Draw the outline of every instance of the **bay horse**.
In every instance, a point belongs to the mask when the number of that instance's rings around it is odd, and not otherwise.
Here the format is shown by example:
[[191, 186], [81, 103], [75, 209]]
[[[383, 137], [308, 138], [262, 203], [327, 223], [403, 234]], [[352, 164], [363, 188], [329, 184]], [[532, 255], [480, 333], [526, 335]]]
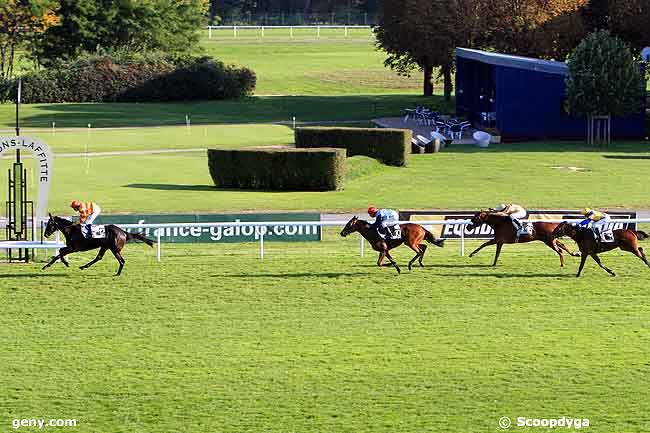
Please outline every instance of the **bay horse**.
[[100, 249], [96, 257], [88, 263], [80, 267], [80, 269], [85, 269], [102, 259], [106, 251], [110, 250], [113, 254], [118, 262], [119, 266], [116, 276], [120, 275], [124, 265], [125, 261], [121, 254], [121, 251], [126, 243], [132, 240], [139, 240], [152, 247], [155, 242], [137, 233], [129, 233], [114, 225], [105, 225], [105, 238], [87, 238], [83, 235], [81, 225], [60, 217], [49, 214], [49, 218], [45, 230], [44, 234], [47, 238], [57, 231], [59, 231], [65, 236], [66, 246], [59, 250], [59, 254], [53, 257], [42, 269], [44, 270], [60, 259], [65, 266], [69, 266], [65, 256], [71, 253]]
[[553, 231], [559, 224], [539, 221], [532, 223], [534, 233], [523, 235], [517, 238], [516, 233], [510, 218], [507, 216], [493, 214], [491, 211], [478, 211], [471, 219], [471, 223], [467, 227], [471, 229], [476, 228], [485, 223], [492, 228], [494, 232], [494, 238], [484, 243], [471, 253], [468, 257], [472, 257], [485, 247], [492, 245], [496, 245], [496, 251], [493, 266], [496, 266], [503, 244], [525, 243], [536, 241], [541, 241], [558, 254], [560, 259], [560, 265], [564, 267], [564, 257], [562, 252], [565, 251], [570, 255], [576, 257], [580, 255], [572, 252], [561, 242], [552, 236]]
[[401, 230], [401, 238], [397, 239], [385, 239], [381, 238], [375, 229], [371, 227], [371, 224], [354, 216], [340, 232], [341, 236], [345, 237], [352, 233], [357, 232], [366, 239], [374, 250], [379, 252], [379, 256], [377, 262], [377, 266], [381, 266], [385, 257], [390, 261], [390, 265], [394, 266], [398, 273], [401, 273], [401, 269], [389, 253], [390, 250], [404, 244], [417, 253], [408, 263], [408, 269], [411, 270], [413, 264], [417, 259], [421, 267], [424, 266], [422, 261], [428, 245], [422, 243], [423, 239], [439, 247], [444, 247], [444, 239], [436, 239], [434, 235], [419, 224], [409, 223], [399, 225]]
[[598, 254], [619, 248], [624, 251], [630, 252], [641, 259], [650, 268], [648, 260], [645, 255], [643, 248], [638, 246], [638, 241], [646, 239], [650, 236], [646, 233], [642, 231], [635, 231], [627, 229], [619, 229], [613, 230], [614, 242], [597, 242], [591, 230], [585, 227], [580, 227], [569, 223], [565, 221], [559, 224], [553, 232], [553, 237], [558, 238], [563, 236], [567, 236], [573, 239], [577, 244], [581, 252], [581, 262], [576, 277], [580, 276], [586, 260], [590, 255], [598, 265], [612, 276], [616, 275], [612, 270], [604, 266], [599, 259]]

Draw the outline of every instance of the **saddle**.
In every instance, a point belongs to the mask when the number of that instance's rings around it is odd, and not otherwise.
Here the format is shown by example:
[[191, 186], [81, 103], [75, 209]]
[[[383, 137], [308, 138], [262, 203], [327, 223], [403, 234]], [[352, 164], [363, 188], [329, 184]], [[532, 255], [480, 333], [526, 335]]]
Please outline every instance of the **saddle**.
[[[613, 230], [609, 229], [600, 232], [600, 238], [599, 236], [600, 243], [611, 243], [615, 241], [613, 233]], [[597, 236], [596, 232], [594, 232], [594, 236]]]
[[106, 238], [106, 230], [105, 225], [81, 224], [81, 231], [84, 238], [89, 239], [101, 239]]

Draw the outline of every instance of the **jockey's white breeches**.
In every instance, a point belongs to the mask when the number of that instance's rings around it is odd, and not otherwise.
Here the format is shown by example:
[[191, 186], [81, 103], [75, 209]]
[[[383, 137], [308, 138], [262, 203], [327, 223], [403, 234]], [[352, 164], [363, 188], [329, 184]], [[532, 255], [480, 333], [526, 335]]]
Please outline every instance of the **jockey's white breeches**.
[[526, 217], [526, 210], [521, 210], [514, 213], [510, 214], [511, 218], [517, 219], [521, 219]]

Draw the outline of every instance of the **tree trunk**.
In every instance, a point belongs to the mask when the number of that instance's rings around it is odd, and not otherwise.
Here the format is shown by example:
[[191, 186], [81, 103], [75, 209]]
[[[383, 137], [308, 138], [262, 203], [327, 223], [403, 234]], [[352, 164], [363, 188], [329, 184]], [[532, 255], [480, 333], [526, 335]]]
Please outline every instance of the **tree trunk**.
[[433, 74], [433, 65], [425, 65], [423, 68], [424, 75], [423, 92], [423, 96], [433, 96], [433, 80], [432, 82]]
[[445, 101], [450, 102], [451, 100], [451, 94], [453, 90], [452, 74], [451, 65], [445, 65], [442, 67], [442, 71], [444, 83], [444, 97]]

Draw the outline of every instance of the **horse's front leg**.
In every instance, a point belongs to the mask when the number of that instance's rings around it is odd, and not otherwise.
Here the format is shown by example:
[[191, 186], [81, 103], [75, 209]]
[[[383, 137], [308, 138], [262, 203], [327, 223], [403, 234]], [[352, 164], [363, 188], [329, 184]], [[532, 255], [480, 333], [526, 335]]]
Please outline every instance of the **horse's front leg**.
[[42, 269], [43, 270], [49, 267], [53, 264], [58, 260], [60, 259], [64, 260], [63, 257], [68, 254], [72, 252], [67, 246], [65, 247], [64, 247], [59, 250], [59, 254], [53, 257]]
[[494, 261], [492, 266], [496, 266], [498, 259], [503, 245], [504, 244], [500, 242], [498, 243], [497, 243], [495, 256]]
[[385, 252], [386, 256], [389, 260], [393, 266], [394, 266], [398, 273], [399, 275], [401, 272], [401, 270], [397, 263], [392, 257], [388, 251]]
[[592, 253], [591, 256], [601, 268], [608, 272], [611, 276], [616, 276], [616, 274], [611, 270], [603, 265], [600, 260], [596, 253]]
[[581, 262], [579, 266], [578, 272], [576, 276], [576, 277], [580, 277], [582, 271], [586, 261], [587, 255], [585, 252], [581, 251]]
[[485, 247], [496, 244], [496, 240], [495, 239], [491, 239], [483, 244], [475, 250], [468, 256], [471, 257], [472, 257]]
[[573, 257], [580, 257], [581, 255], [580, 253], [576, 252], [575, 253], [571, 251], [560, 241], [556, 239], [555, 242], [558, 247], [562, 250], [563, 250]]

